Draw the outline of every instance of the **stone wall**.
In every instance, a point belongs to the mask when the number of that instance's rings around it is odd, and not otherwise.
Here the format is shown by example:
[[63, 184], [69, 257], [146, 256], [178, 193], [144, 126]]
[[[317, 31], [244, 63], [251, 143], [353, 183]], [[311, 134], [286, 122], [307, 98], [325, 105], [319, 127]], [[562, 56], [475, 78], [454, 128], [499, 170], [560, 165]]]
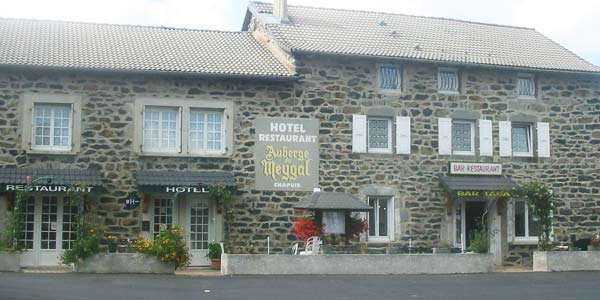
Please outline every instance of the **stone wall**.
[[[231, 237], [238, 246], [245, 246], [249, 241], [257, 244], [259, 252], [266, 252], [266, 237], [271, 236], [272, 252], [279, 252], [295, 240], [292, 205], [307, 193], [254, 191], [254, 119], [259, 116], [278, 117], [310, 117], [320, 119], [320, 185], [324, 191], [344, 191], [358, 194], [367, 187], [395, 189], [396, 241], [412, 240], [414, 245], [430, 245], [441, 240], [446, 202], [437, 176], [446, 172], [449, 160], [502, 162], [505, 173], [512, 175], [521, 183], [536, 179], [552, 185], [557, 194], [555, 238], [560, 242], [592, 235], [600, 230], [600, 91], [598, 77], [552, 73], [538, 74], [539, 100], [517, 100], [516, 70], [461, 68], [462, 90], [459, 95], [437, 94], [437, 65], [404, 63], [404, 93], [380, 93], [376, 87], [376, 63], [367, 60], [318, 57], [296, 57], [297, 70], [302, 77], [296, 83], [90, 74], [0, 71], [0, 133], [4, 138], [0, 143], [0, 163], [4, 166], [100, 168], [104, 173], [107, 192], [98, 197], [99, 213], [105, 216], [109, 231], [135, 237], [140, 228], [140, 210], [128, 211], [123, 209], [125, 195], [137, 189], [132, 173], [138, 169], [203, 170], [222, 170], [235, 172], [238, 184], [236, 216]], [[215, 99], [235, 102], [234, 153], [227, 158], [140, 157], [132, 150], [133, 102], [140, 95], [170, 98]], [[63, 93], [83, 93], [83, 123], [81, 153], [71, 156], [25, 154], [20, 147], [20, 100], [24, 92]], [[377, 114], [383, 111], [412, 118], [412, 155], [352, 153], [352, 114]], [[494, 120], [494, 157], [438, 156], [437, 151], [437, 117], [448, 117], [465, 112], [474, 113], [479, 117]], [[498, 121], [523, 117], [550, 123], [551, 158], [498, 158]]]

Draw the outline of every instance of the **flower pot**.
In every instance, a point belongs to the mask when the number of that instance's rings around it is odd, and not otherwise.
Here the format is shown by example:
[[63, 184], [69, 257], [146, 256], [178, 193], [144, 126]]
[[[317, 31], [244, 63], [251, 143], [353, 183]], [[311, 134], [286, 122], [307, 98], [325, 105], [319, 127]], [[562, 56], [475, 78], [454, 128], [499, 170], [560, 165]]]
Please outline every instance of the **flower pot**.
[[221, 267], [221, 259], [211, 259], [211, 268], [216, 269], [220, 269]]
[[451, 248], [434, 248], [436, 247], [432, 248], [433, 249], [433, 253], [438, 254], [442, 254], [442, 253], [446, 254], [447, 253], [451, 253]]

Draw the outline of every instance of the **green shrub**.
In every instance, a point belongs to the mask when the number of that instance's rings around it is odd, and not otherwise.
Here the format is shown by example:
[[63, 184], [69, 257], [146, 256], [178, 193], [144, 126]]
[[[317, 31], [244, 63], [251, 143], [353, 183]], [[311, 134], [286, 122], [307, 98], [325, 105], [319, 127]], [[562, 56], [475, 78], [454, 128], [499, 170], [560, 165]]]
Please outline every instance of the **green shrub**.
[[175, 265], [178, 268], [185, 266], [191, 261], [191, 255], [189, 249], [187, 246], [181, 226], [173, 226], [173, 227], [162, 231], [155, 239], [153, 242], [148, 239], [142, 239], [137, 241], [134, 246], [137, 252], [155, 256], [161, 260]]
[[468, 249], [470, 251], [472, 251], [478, 253], [487, 253], [489, 250], [489, 239], [490, 237], [488, 232], [484, 229], [476, 229], [471, 232], [471, 237], [470, 245]]
[[83, 227], [83, 229], [77, 231], [78, 233], [77, 239], [73, 243], [70, 249], [65, 250], [60, 257], [61, 262], [66, 265], [80, 261], [87, 257], [100, 252], [100, 244], [103, 233], [103, 227], [100, 225], [94, 224], [86, 226], [83, 222], [78, 222], [78, 226]]
[[210, 243], [208, 246], [208, 252], [206, 256], [207, 257], [210, 259], [220, 259], [221, 257], [222, 251], [219, 243]]

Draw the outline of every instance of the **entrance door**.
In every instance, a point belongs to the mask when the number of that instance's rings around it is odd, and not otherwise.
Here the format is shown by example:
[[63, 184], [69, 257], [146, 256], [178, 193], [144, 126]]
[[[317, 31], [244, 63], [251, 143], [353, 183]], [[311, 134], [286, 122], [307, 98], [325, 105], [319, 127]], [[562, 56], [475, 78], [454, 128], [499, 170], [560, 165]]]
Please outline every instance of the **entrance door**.
[[486, 220], [482, 220], [484, 217], [486, 202], [480, 201], [465, 202], [465, 216], [464, 220], [465, 224], [464, 226], [466, 235], [465, 239], [467, 248], [470, 246], [471, 242], [472, 235], [474, 231], [482, 229], [483, 224], [487, 224]]
[[188, 241], [190, 250], [192, 257], [190, 265], [194, 266], [205, 265], [210, 265], [210, 260], [206, 256], [209, 242], [213, 240], [214, 233], [213, 232], [211, 207], [208, 199], [198, 198], [192, 198], [187, 201], [188, 226], [187, 231], [189, 235]]
[[186, 236], [186, 240], [192, 256], [190, 266], [202, 266], [210, 264], [210, 260], [206, 258], [208, 244], [214, 240], [214, 236], [213, 207], [208, 199], [202, 196], [191, 196], [189, 195], [181, 196], [174, 201], [170, 195], [164, 196], [155, 196], [153, 200], [152, 233], [154, 238], [163, 230], [174, 224], [180, 225], [184, 230]]
[[75, 239], [76, 235], [75, 227], [76, 223], [77, 207], [69, 205], [67, 196], [44, 195], [28, 198], [25, 207], [25, 227], [23, 235], [23, 240], [25, 252], [22, 255], [22, 266], [53, 266], [60, 265], [59, 257], [64, 249], [70, 249], [71, 245]]

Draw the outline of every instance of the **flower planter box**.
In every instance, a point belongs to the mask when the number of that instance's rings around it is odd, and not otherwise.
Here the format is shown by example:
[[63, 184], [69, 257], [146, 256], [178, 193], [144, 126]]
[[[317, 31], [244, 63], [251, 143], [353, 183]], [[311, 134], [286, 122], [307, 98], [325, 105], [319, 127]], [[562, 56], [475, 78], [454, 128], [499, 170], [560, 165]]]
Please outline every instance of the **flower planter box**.
[[540, 272], [567, 271], [600, 271], [600, 251], [535, 251], [533, 255], [533, 270]]
[[492, 254], [398, 254], [391, 255], [381, 254], [372, 255], [354, 254], [293, 255], [265, 255], [261, 254], [253, 255], [222, 254], [221, 272], [225, 275], [248, 274], [275, 275], [308, 274], [316, 275], [321, 274], [444, 274], [467, 273], [483, 273], [488, 272], [492, 269], [494, 262]]
[[157, 274], [174, 274], [175, 270], [175, 266], [162, 261], [155, 257], [146, 255], [139, 253], [100, 253], [87, 258], [82, 261], [75, 264], [74, 269], [75, 272], [86, 273], [134, 273]]
[[21, 260], [21, 256], [20, 252], [4, 251], [0, 251], [0, 271], [3, 272], [20, 272], [21, 270], [21, 265], [20, 267]]

